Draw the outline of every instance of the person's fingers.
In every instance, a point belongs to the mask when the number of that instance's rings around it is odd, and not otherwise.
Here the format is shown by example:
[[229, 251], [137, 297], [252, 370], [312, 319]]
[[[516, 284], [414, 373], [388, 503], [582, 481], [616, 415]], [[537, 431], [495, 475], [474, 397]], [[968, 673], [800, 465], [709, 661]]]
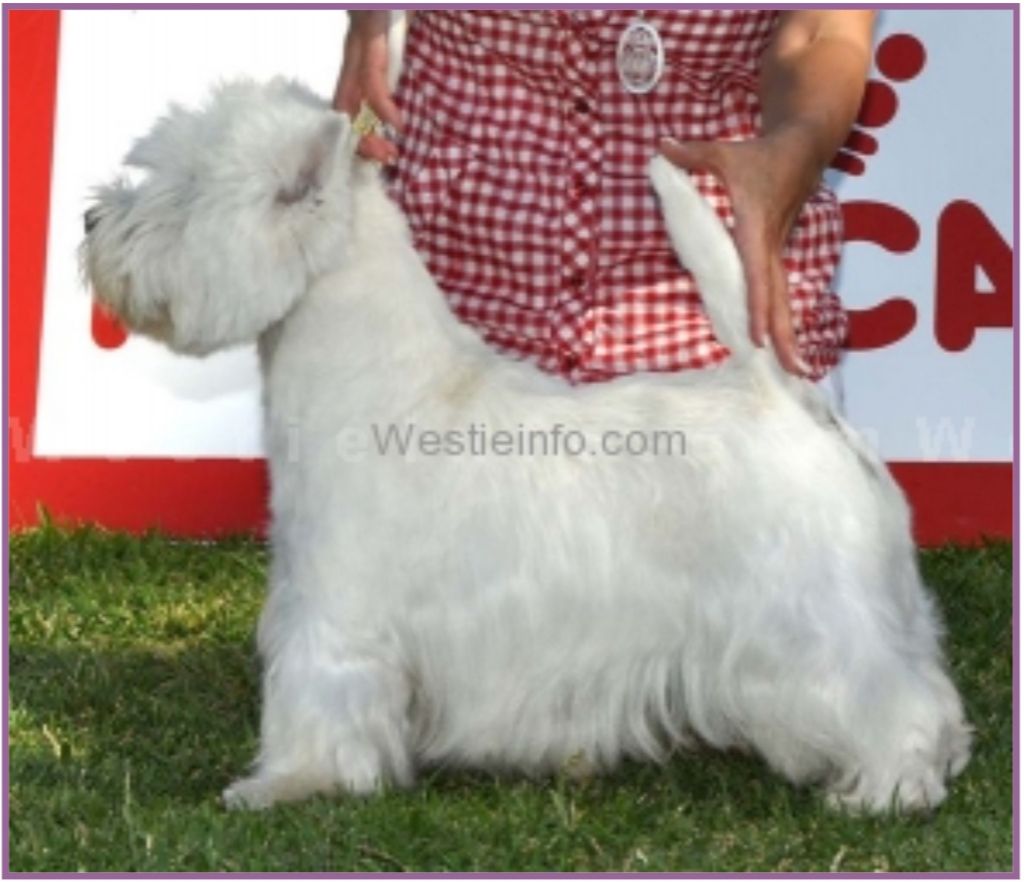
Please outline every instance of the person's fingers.
[[[398, 158], [398, 148], [379, 126], [376, 126], [361, 137], [357, 151], [360, 156], [388, 164], [394, 163]], [[364, 102], [382, 122], [393, 125], [393, 131], [398, 131], [398, 127], [382, 116], [382, 111], [368, 98]], [[392, 110], [383, 112], [389, 112], [391, 119], [400, 123], [396, 108], [392, 104]]]
[[368, 80], [365, 95], [366, 102], [383, 123], [392, 127], [397, 133], [402, 131], [402, 115], [389, 90], [386, 75], [380, 78], [376, 75]]
[[757, 346], [764, 347], [769, 342], [770, 310], [773, 298], [773, 253], [762, 228], [757, 219], [752, 217], [740, 206], [735, 212], [734, 239], [742, 265], [747, 289], [750, 337]]
[[797, 376], [808, 377], [812, 374], [812, 369], [801, 356], [797, 341], [789, 295], [789, 289], [781, 257], [774, 260], [773, 287], [773, 297], [770, 308], [770, 333], [778, 360], [785, 370]]
[[398, 161], [398, 148], [390, 141], [381, 135], [369, 134], [361, 138], [357, 148], [357, 154], [366, 159], [370, 159], [388, 165]]

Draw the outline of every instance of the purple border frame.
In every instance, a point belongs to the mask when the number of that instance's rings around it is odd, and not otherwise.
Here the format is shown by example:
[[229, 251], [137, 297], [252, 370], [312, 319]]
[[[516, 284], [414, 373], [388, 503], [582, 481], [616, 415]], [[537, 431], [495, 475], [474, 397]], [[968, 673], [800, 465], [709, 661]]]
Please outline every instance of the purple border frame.
[[[1014, 159], [1012, 173], [1013, 213], [1012, 217], [1013, 279], [1013, 504], [1012, 639], [1014, 654], [1012, 669], [1013, 707], [1012, 711], [1013, 837], [1012, 870], [1006, 873], [769, 873], [742, 874], [750, 879], [866, 879], [897, 879], [909, 876], [928, 879], [1017, 879], [1020, 873], [1020, 728], [1019, 685], [1020, 681], [1019, 626], [1020, 563], [1019, 558], [1020, 495], [1019, 491], [1020, 417], [1020, 301], [1019, 236], [1021, 139], [1020, 134], [1020, 4], [1016, 3], [822, 3], [822, 8], [861, 8], [868, 6], [883, 10], [1011, 11], [1013, 23], [1013, 125]], [[0, 3], [3, 15], [2, 40], [4, 58], [8, 57], [8, 12], [12, 10], [126, 10], [139, 9], [176, 10], [362, 10], [373, 9], [478, 8], [481, 4], [464, 3], [439, 6], [417, 3], [400, 6], [361, 3], [345, 7], [331, 3], [82, 3], [30, 3]], [[9, 867], [10, 806], [8, 789], [5, 785], [2, 797], [3, 837], [1, 878], [24, 879], [164, 879], [203, 878], [275, 879], [366, 879], [366, 873], [189, 873], [64, 873], [10, 872]], [[603, 878], [612, 879], [708, 879], [737, 877], [738, 873], [422, 873], [374, 873], [375, 878], [388, 879], [432, 878], [501, 879]], [[2, 553], [3, 567], [3, 625], [2, 636], [4, 660], [2, 684], [3, 781], [9, 782], [9, 618], [7, 598], [9, 579], [9, 512], [8, 508], [9, 444], [3, 444], [2, 467], [4, 497]], [[9, 84], [5, 77], [3, 93], [3, 232], [2, 337], [5, 362], [9, 340], [8, 240], [8, 142], [7, 121]], [[9, 376], [5, 371], [2, 395], [4, 418], [9, 414]], [[598, 3], [586, 4], [586, 8], [602, 9], [633, 8], [636, 4]], [[764, 8], [764, 4], [724, 3], [722, 8]], [[653, 4], [673, 8], [702, 7], [710, 4]], [[806, 4], [782, 3], [772, 8], [799, 9]], [[488, 4], [513, 8], [530, 4]], [[560, 8], [541, 3], [538, 8]]]
[[[2, 455], [2, 482], [4, 499], [3, 516], [2, 558], [3, 562], [2, 583], [3, 604], [2, 623], [3, 674], [2, 679], [2, 727], [3, 749], [2, 763], [3, 777], [2, 812], [2, 873], [6, 875], [9, 865], [9, 842], [10, 820], [9, 793], [9, 671], [9, 615], [8, 592], [10, 568], [9, 563], [9, 439], [5, 437]], [[3, 83], [3, 125], [2, 148], [3, 161], [2, 254], [3, 275], [2, 290], [2, 342], [4, 366], [2, 398], [4, 425], [10, 433], [9, 410], [8, 333], [9, 329], [8, 252], [9, 209], [8, 198], [8, 136], [9, 78], [5, 76]], [[3, 4], [2, 14], [2, 51], [4, 59], [8, 59], [8, 24], [7, 5]]]
[[[39, 10], [68, 11], [121, 10], [125, 11], [158, 10], [202, 11], [219, 10], [259, 11], [264, 10], [329, 11], [404, 10], [475, 10], [484, 7], [493, 8], [555, 10], [572, 8], [594, 10], [636, 9], [639, 3], [583, 3], [577, 4], [517, 3], [409, 3], [405, 5], [356, 3], [343, 6], [339, 3], [279, 2], [129, 2], [125, 3], [107, 2], [16, 2], [0, 3], [5, 14], [8, 10]], [[1020, 2], [973, 3], [962, 2], [906, 2], [884, 3], [876, 2], [812, 3], [816, 9], [858, 9], [869, 8], [879, 11], [901, 10], [908, 11], [997, 11], [1012, 12], [1017, 25]], [[745, 9], [759, 10], [769, 8], [786, 11], [808, 8], [809, 3], [789, 2], [766, 4], [725, 2], [721, 3], [663, 3], [647, 4], [652, 8], [675, 9], [705, 9], [711, 6], [730, 10]]]

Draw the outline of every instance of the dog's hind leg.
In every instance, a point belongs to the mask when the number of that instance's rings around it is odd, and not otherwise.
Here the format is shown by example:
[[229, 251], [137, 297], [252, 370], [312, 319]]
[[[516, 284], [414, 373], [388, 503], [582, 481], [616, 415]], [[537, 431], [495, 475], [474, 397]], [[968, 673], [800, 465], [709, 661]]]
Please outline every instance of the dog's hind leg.
[[832, 806], [849, 810], [875, 812], [928, 810], [940, 804], [947, 795], [946, 781], [961, 773], [970, 756], [971, 730], [964, 720], [960, 700], [953, 685], [937, 662], [922, 660], [909, 663], [906, 659], [894, 659], [873, 683], [863, 682], [860, 707], [854, 708], [860, 719], [852, 734], [852, 757], [827, 784], [827, 795]]
[[400, 665], [388, 657], [385, 637], [357, 641], [358, 647], [322, 618], [299, 621], [289, 614], [287, 623], [276, 623], [273, 601], [261, 626], [261, 647], [265, 662], [260, 751], [253, 774], [224, 791], [225, 804], [234, 808], [263, 808], [282, 801], [298, 800], [314, 793], [346, 792], [359, 795], [372, 793], [391, 785], [408, 786], [415, 775], [409, 745], [409, 708], [412, 696], [408, 679]]
[[926, 656], [915, 657], [882, 641], [863, 640], [851, 644], [851, 651], [811, 653], [785, 676], [753, 676], [740, 686], [745, 712], [741, 727], [753, 747], [780, 773], [797, 785], [822, 783], [832, 807], [872, 812], [925, 810], [940, 804], [946, 796], [946, 780], [962, 771], [969, 754], [970, 736], [956, 691], [938, 662]]

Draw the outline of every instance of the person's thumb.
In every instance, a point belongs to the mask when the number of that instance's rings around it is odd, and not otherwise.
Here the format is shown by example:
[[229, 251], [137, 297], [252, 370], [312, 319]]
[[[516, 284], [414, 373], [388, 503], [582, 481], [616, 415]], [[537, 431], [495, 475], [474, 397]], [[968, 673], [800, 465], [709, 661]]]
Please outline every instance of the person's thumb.
[[664, 138], [659, 145], [660, 152], [674, 164], [688, 171], [699, 172], [712, 172], [721, 177], [723, 170], [723, 155], [720, 143], [695, 141], [682, 142], [671, 138]]

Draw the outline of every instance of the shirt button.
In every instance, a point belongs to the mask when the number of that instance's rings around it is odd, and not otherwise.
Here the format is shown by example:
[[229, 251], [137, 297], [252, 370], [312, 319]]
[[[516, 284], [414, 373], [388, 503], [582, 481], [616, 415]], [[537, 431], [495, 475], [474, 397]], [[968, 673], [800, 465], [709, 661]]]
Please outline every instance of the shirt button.
[[586, 279], [584, 273], [580, 271], [575, 271], [569, 276], [568, 281], [571, 288], [578, 291], [584, 287]]
[[586, 197], [591, 197], [595, 195], [595, 187], [591, 184], [586, 176], [578, 173], [572, 177], [570, 185], [570, 194], [575, 199]]
[[583, 98], [577, 98], [573, 105], [574, 110], [579, 114], [584, 115], [591, 113], [592, 108], [590, 102]]

